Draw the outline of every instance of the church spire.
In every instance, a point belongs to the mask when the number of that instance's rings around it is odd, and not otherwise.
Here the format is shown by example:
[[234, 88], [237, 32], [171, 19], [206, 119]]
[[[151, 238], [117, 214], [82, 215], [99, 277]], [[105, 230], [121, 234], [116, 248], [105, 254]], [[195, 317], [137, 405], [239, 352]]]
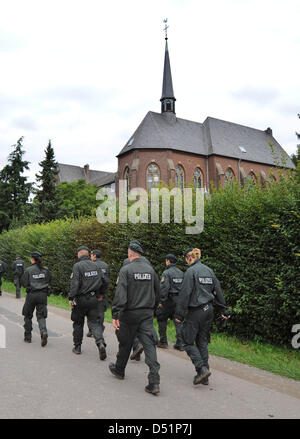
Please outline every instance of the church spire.
[[167, 30], [169, 26], [167, 26], [167, 19], [165, 19], [164, 22], [166, 24], [164, 29], [165, 33], [165, 51], [164, 68], [163, 79], [162, 96], [160, 100], [161, 102], [161, 113], [170, 112], [175, 113], [175, 102], [176, 100], [174, 96], [173, 88], [171, 71], [169, 55]]

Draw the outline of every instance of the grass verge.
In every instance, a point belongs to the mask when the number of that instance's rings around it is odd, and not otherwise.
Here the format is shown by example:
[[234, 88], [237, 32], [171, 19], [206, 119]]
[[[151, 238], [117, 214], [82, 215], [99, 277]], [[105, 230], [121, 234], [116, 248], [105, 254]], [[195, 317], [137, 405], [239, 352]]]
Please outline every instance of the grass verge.
[[[245, 341], [233, 336], [229, 336], [224, 333], [211, 333], [211, 341], [209, 345], [209, 354], [226, 358], [230, 360], [242, 363], [296, 380], [300, 380], [300, 358], [299, 351], [288, 347], [280, 347], [255, 341]], [[68, 299], [61, 296], [51, 295], [48, 298], [48, 304], [54, 306], [65, 309], [70, 310]], [[175, 334], [174, 323], [169, 321], [167, 332], [169, 342], [174, 343], [176, 339]], [[3, 291], [10, 293], [15, 294], [15, 288], [12, 282], [3, 281], [2, 287]], [[105, 316], [105, 321], [112, 322], [111, 310], [107, 309]], [[26, 295], [25, 291], [22, 287], [21, 293], [22, 297]], [[155, 319], [154, 323], [157, 330], [157, 323]]]

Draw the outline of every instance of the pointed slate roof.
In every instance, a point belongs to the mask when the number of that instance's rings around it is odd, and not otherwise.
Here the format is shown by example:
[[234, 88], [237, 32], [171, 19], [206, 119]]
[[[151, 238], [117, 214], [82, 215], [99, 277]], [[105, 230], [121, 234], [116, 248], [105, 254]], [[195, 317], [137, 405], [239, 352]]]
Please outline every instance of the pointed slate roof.
[[161, 100], [165, 99], [166, 98], [171, 98], [175, 99], [174, 94], [172, 80], [171, 69], [169, 56], [168, 43], [167, 39], [166, 37], [165, 52], [164, 67], [163, 80], [162, 95]]
[[107, 172], [105, 171], [89, 170], [89, 175], [90, 177], [88, 181], [85, 174], [84, 167], [73, 165], [58, 163], [58, 168], [57, 183], [65, 182], [69, 183], [79, 181], [77, 180], [84, 179], [88, 183], [93, 184], [97, 184], [103, 178], [109, 178], [113, 179], [116, 173]]
[[[142, 122], [129, 140], [120, 152], [117, 157], [127, 153], [135, 149], [168, 149], [201, 155], [203, 156], [216, 155], [249, 161], [272, 165], [279, 165], [274, 156], [280, 157], [284, 155], [286, 162], [284, 166], [290, 168], [295, 167], [291, 159], [276, 140], [271, 133], [241, 125], [209, 117], [205, 120], [203, 124], [184, 119], [178, 118], [172, 113], [162, 113], [148, 112]], [[269, 143], [273, 143], [274, 155], [273, 155]], [[242, 153], [239, 147], [243, 147], [247, 153]]]
[[[256, 162], [269, 165], [282, 166], [290, 168], [295, 168], [291, 159], [274, 137], [270, 129], [264, 131], [230, 122], [210, 117], [208, 117], [203, 124], [208, 133], [210, 140], [209, 154], [212, 154], [240, 159], [244, 161]], [[241, 147], [247, 152], [241, 152]]]
[[162, 113], [148, 112], [147, 114], [135, 132], [121, 151], [118, 156], [120, 156], [134, 149], [145, 149], [149, 148], [166, 149], [171, 149], [193, 153], [202, 154], [207, 154], [207, 145], [205, 141], [202, 125], [198, 123], [178, 118], [172, 113]]

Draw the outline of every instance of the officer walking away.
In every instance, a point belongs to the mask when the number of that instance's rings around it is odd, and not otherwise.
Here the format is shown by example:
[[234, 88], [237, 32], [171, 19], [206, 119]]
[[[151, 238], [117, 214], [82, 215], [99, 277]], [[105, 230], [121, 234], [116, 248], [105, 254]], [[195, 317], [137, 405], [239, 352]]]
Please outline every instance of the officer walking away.
[[[142, 256], [141, 254], [140, 259], [143, 261], [147, 263], [151, 266], [152, 266], [151, 262], [143, 255]], [[123, 262], [123, 266], [124, 266], [130, 263], [130, 259], [129, 258], [125, 258]], [[137, 240], [131, 240], [130, 243], [136, 244], [141, 247], [141, 245], [139, 241]]]
[[69, 302], [72, 309], [71, 318], [73, 322], [73, 340], [74, 344], [73, 353], [77, 354], [81, 354], [81, 346], [83, 338], [83, 332], [85, 316], [87, 317], [89, 327], [94, 338], [99, 351], [100, 360], [105, 360], [106, 356], [106, 350], [103, 341], [103, 332], [98, 319], [98, 300], [101, 295], [105, 295], [106, 286], [103, 274], [97, 265], [89, 259], [89, 250], [86, 246], [82, 246], [77, 249], [78, 262], [74, 264], [71, 276], [71, 283], [69, 295]]
[[21, 278], [26, 268], [25, 263], [20, 256], [17, 256], [15, 261], [14, 261], [12, 265], [12, 269], [13, 277], [14, 281], [13, 281], [16, 288], [16, 298], [21, 298]]
[[2, 277], [5, 273], [7, 269], [7, 265], [4, 261], [0, 260], [0, 296], [2, 296], [2, 289], [1, 291], [2, 283]]
[[140, 245], [131, 242], [129, 245], [128, 254], [130, 263], [122, 267], [119, 274], [119, 278], [114, 299], [112, 305], [112, 313], [113, 323], [119, 343], [119, 348], [116, 363], [110, 363], [109, 368], [112, 374], [120, 379], [124, 379], [126, 366], [128, 361], [134, 338], [137, 335], [143, 347], [145, 354], [145, 361], [149, 368], [149, 372], [148, 376], [149, 384], [144, 388], [147, 393], [158, 394], [160, 390], [159, 388], [160, 380], [159, 372], [160, 366], [157, 361], [156, 346], [158, 340], [153, 321], [154, 310], [159, 301], [159, 283], [158, 278], [153, 268], [147, 263], [140, 259], [143, 251]]
[[[92, 250], [91, 253], [91, 261], [95, 262], [98, 267], [102, 271], [106, 286], [106, 290], [108, 286], [110, 281], [110, 270], [108, 264], [101, 260], [101, 251], [99, 250]], [[106, 295], [104, 294], [105, 295], [100, 295], [98, 301], [98, 318], [102, 331], [102, 341], [105, 346], [106, 346], [103, 336], [104, 328], [105, 330], [104, 321], [104, 316], [105, 312], [107, 309], [107, 304]], [[87, 333], [87, 337], [92, 337], [92, 333], [89, 327], [89, 332]]]
[[47, 267], [43, 266], [42, 261], [42, 256], [40, 252], [36, 251], [31, 253], [31, 266], [26, 269], [21, 279], [21, 285], [26, 288], [26, 296], [25, 303], [23, 307], [22, 314], [24, 317], [24, 326], [25, 332], [24, 337], [24, 341], [31, 344], [32, 319], [35, 308], [36, 310], [36, 315], [41, 336], [41, 346], [44, 347], [47, 343], [47, 339], [48, 337], [46, 324], [47, 312], [47, 296], [50, 295], [50, 291], [51, 273]]
[[184, 274], [177, 266], [176, 268], [177, 257], [172, 254], [168, 254], [165, 259], [165, 263], [167, 268], [162, 275], [160, 285], [160, 303], [156, 311], [160, 339], [158, 343], [158, 347], [163, 348], [168, 348], [167, 333], [167, 327], [168, 319], [172, 319], [174, 321], [176, 333], [176, 343], [172, 346], [178, 350], [183, 351], [181, 332], [181, 323], [175, 322], [174, 317], [175, 311], [179, 293], [183, 282]]
[[[130, 360], [140, 361], [141, 355], [143, 352], [143, 347], [137, 336], [133, 339], [132, 353], [130, 357]], [[152, 266], [151, 262], [143, 255], [141, 255], [139, 259], [147, 263], [151, 266]], [[141, 247], [140, 241], [136, 240], [132, 240], [131, 239], [130, 244], [134, 243]], [[124, 266], [130, 263], [130, 262], [129, 258], [126, 258], [123, 262], [123, 266]]]
[[[200, 262], [201, 251], [196, 248], [190, 248], [184, 252], [185, 259], [189, 267], [185, 273], [184, 278], [179, 296], [175, 314], [175, 318], [179, 323], [183, 321], [182, 334], [184, 348], [194, 365], [197, 373], [193, 381], [194, 385], [201, 384], [208, 384], [208, 378], [211, 374], [208, 362], [208, 350], [207, 346], [210, 340], [210, 331], [213, 318], [213, 303], [219, 309], [224, 319], [229, 317], [230, 313], [226, 308], [225, 302], [219, 282], [212, 269]], [[186, 318], [184, 317], [187, 310]]]

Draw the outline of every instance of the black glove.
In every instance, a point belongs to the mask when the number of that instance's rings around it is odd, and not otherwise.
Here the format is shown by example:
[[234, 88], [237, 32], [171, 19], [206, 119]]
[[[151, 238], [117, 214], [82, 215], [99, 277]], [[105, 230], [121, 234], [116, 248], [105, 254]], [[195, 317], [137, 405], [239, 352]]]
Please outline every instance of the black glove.
[[163, 308], [162, 306], [158, 306], [156, 309], [155, 315], [157, 316], [155, 317], [159, 317], [162, 313], [163, 311], [162, 307]]
[[[225, 329], [227, 325], [227, 319], [229, 319], [231, 315], [229, 310], [228, 309], [224, 309], [221, 313], [221, 316], [218, 318], [222, 321], [221, 322], [220, 324], [222, 329]], [[228, 317], [226, 318], [223, 317]]]
[[231, 316], [231, 314], [229, 310], [227, 309], [226, 309], [222, 311], [221, 314], [222, 315], [228, 318], [232, 317]]

